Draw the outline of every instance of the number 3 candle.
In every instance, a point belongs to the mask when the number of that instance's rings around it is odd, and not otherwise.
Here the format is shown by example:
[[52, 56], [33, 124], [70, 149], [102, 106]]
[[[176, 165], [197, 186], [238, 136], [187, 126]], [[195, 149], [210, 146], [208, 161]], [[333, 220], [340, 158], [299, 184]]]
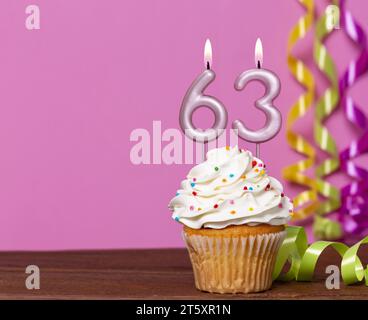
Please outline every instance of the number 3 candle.
[[235, 82], [235, 89], [239, 91], [243, 90], [248, 83], [252, 81], [258, 81], [262, 83], [266, 90], [264, 96], [255, 102], [255, 106], [265, 114], [266, 118], [265, 125], [260, 129], [256, 131], [253, 131], [247, 128], [241, 120], [235, 120], [233, 123], [233, 128], [237, 130], [239, 137], [249, 142], [256, 143], [256, 156], [259, 157], [259, 144], [267, 141], [273, 138], [278, 133], [281, 128], [282, 118], [281, 114], [278, 109], [273, 106], [273, 101], [278, 95], [280, 91], [280, 82], [278, 77], [272, 72], [262, 68], [262, 62], [263, 58], [262, 45], [260, 39], [257, 39], [255, 50], [255, 60], [257, 68], [248, 70], [239, 75]]
[[[179, 115], [180, 125], [183, 131], [187, 136], [195, 141], [205, 143], [215, 139], [222, 134], [227, 124], [227, 112], [225, 106], [217, 98], [203, 94], [203, 91], [214, 81], [216, 76], [214, 71], [211, 69], [212, 65], [212, 50], [210, 41], [207, 39], [205, 46], [204, 55], [205, 68], [204, 72], [199, 75], [188, 90], [183, 100]], [[214, 124], [211, 128], [204, 130], [198, 129], [193, 125], [192, 117], [196, 109], [201, 107], [206, 107], [213, 111], [215, 118]]]

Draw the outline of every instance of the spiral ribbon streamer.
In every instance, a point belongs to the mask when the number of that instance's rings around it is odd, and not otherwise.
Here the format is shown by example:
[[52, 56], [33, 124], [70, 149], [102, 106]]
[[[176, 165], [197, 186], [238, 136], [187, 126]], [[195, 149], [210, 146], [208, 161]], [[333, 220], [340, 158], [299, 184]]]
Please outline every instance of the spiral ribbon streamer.
[[342, 205], [341, 205], [339, 218], [343, 225], [346, 234], [354, 234], [359, 236], [368, 230], [368, 186], [367, 182], [368, 176], [368, 170], [356, 165], [353, 160], [364, 153], [368, 152], [368, 121], [361, 107], [354, 103], [353, 99], [348, 94], [348, 89], [353, 86], [360, 77], [368, 71], [368, 62], [367, 39], [362, 27], [355, 21], [351, 14], [346, 8], [346, 0], [339, 0], [342, 28], [348, 36], [360, 49], [360, 53], [357, 59], [350, 62], [349, 66], [340, 79], [339, 86], [341, 99], [340, 103], [346, 117], [356, 128], [363, 130], [362, 135], [356, 140], [350, 143], [349, 147], [340, 152], [341, 169], [349, 176], [356, 181], [343, 187], [341, 191]]
[[306, 158], [283, 169], [283, 177], [287, 180], [307, 188], [308, 189], [295, 196], [293, 200], [295, 209], [293, 219], [303, 219], [313, 214], [318, 206], [317, 191], [316, 181], [306, 175], [305, 171], [313, 166], [315, 161], [315, 151], [312, 145], [301, 135], [294, 132], [293, 127], [294, 123], [300, 118], [304, 116], [311, 107], [314, 99], [314, 79], [312, 74], [302, 61], [292, 55], [292, 50], [296, 43], [305, 36], [307, 31], [311, 28], [313, 22], [314, 12], [314, 0], [297, 0], [306, 8], [306, 14], [299, 19], [298, 23], [294, 26], [289, 35], [287, 49], [287, 61], [290, 72], [295, 78], [306, 90], [291, 108], [288, 114], [286, 124], [286, 136], [288, 144], [292, 149], [305, 156]]
[[[338, 170], [340, 166], [339, 156], [336, 144], [332, 136], [324, 125], [324, 123], [337, 107], [339, 100], [339, 89], [336, 69], [332, 59], [323, 43], [328, 36], [332, 33], [334, 29], [328, 27], [327, 20], [329, 18], [325, 12], [316, 23], [314, 47], [314, 59], [320, 71], [326, 76], [330, 83], [330, 87], [326, 89], [316, 103], [316, 109], [314, 131], [314, 135], [315, 141], [319, 148], [327, 153], [330, 156], [317, 166], [315, 172], [317, 179], [317, 183], [318, 193], [324, 196], [325, 200], [321, 202], [317, 210], [317, 214], [324, 215], [336, 211], [340, 206], [340, 190], [324, 179]], [[327, 239], [331, 239], [332, 235], [341, 237], [340, 225], [336, 225], [338, 229], [333, 228], [333, 233], [318, 235]], [[315, 229], [321, 229], [316, 226]]]
[[[284, 281], [311, 281], [313, 277], [314, 272], [318, 259], [326, 248], [331, 247], [342, 257], [341, 266], [341, 275], [345, 284], [348, 285], [360, 282], [365, 278], [365, 285], [368, 286], [368, 267], [364, 268], [362, 263], [358, 255], [358, 251], [361, 245], [368, 244], [368, 235], [350, 248], [346, 245], [340, 242], [318, 241], [312, 244], [308, 247], [307, 237], [304, 228], [293, 226], [287, 226], [287, 235], [278, 253], [273, 274], [273, 279]], [[281, 272], [289, 260], [291, 268], [285, 273]]]

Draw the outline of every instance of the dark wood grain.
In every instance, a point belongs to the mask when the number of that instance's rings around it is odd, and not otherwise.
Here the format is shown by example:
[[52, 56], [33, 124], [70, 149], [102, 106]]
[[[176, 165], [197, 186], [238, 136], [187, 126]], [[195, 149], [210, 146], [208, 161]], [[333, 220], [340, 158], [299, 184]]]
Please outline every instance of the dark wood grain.
[[[324, 279], [328, 276], [323, 272], [328, 264], [334, 264], [339, 265], [339, 257], [332, 251], [327, 251], [320, 260], [317, 268], [314, 282], [274, 282], [272, 290], [262, 293], [243, 295], [226, 295], [210, 294], [197, 291], [194, 286], [192, 270], [187, 253], [184, 249], [160, 249], [158, 250], [127, 250], [105, 251], [41, 252], [0, 252], [0, 299], [228, 299], [368, 299], [368, 288], [361, 284], [350, 286], [341, 285], [340, 290], [326, 290]], [[41, 290], [27, 290], [25, 286], [25, 267], [31, 264], [39, 266], [41, 273]], [[367, 261], [368, 252], [362, 252], [361, 256]]]

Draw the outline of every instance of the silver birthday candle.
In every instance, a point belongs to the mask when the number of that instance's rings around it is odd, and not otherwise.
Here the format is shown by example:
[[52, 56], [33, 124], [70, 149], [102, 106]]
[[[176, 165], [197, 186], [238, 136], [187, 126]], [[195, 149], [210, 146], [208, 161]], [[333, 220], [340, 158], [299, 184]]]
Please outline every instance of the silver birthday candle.
[[265, 125], [258, 130], [252, 130], [247, 128], [242, 120], [235, 120], [232, 125], [233, 129], [237, 130], [239, 137], [249, 142], [256, 143], [256, 152], [258, 158], [259, 154], [259, 144], [267, 141], [273, 138], [281, 130], [282, 118], [280, 111], [273, 105], [273, 100], [279, 95], [280, 89], [280, 82], [278, 77], [272, 72], [262, 68], [263, 53], [261, 40], [259, 38], [256, 43], [255, 56], [256, 64], [257, 68], [248, 70], [239, 75], [235, 82], [235, 89], [239, 91], [243, 90], [248, 83], [252, 81], [259, 81], [265, 88], [265, 95], [255, 102], [255, 106], [264, 113], [266, 118]]
[[[204, 94], [205, 89], [215, 80], [216, 74], [211, 68], [212, 64], [212, 49], [210, 41], [207, 39], [205, 46], [204, 54], [205, 70], [197, 77], [188, 90], [183, 100], [180, 111], [179, 116], [180, 125], [183, 131], [187, 136], [195, 141], [205, 143], [215, 139], [223, 133], [227, 123], [227, 111], [224, 105], [215, 97]], [[215, 120], [212, 127], [204, 130], [195, 127], [192, 118], [195, 111], [201, 107], [205, 107], [210, 109], [215, 115]]]

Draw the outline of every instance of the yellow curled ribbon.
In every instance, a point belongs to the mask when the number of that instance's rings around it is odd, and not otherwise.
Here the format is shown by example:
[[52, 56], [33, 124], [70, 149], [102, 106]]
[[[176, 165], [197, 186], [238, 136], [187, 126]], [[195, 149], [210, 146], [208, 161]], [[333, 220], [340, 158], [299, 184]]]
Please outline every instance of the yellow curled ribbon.
[[302, 135], [298, 134], [293, 131], [293, 125], [299, 118], [303, 117], [313, 104], [314, 98], [314, 79], [310, 71], [301, 60], [294, 57], [291, 52], [296, 43], [301, 39], [312, 26], [314, 14], [314, 0], [298, 0], [306, 9], [306, 15], [300, 18], [298, 22], [291, 31], [288, 39], [287, 54], [287, 61], [290, 71], [295, 78], [306, 90], [299, 98], [297, 102], [292, 106], [288, 114], [286, 124], [286, 136], [289, 146], [294, 150], [307, 157], [306, 158], [284, 168], [283, 173], [284, 179], [307, 188], [308, 189], [295, 196], [293, 200], [295, 209], [293, 215], [293, 219], [303, 219], [315, 213], [318, 206], [318, 195], [316, 181], [308, 176], [304, 173], [307, 169], [313, 167], [315, 160], [315, 151], [313, 147]]
[[[351, 247], [339, 242], [322, 241], [318, 241], [312, 244], [308, 248], [307, 237], [304, 228], [295, 226], [288, 226], [286, 230], [287, 234], [285, 239], [278, 253], [273, 274], [273, 280], [288, 281], [294, 280], [299, 281], [310, 281], [312, 280], [316, 264], [318, 259], [326, 248], [331, 247], [342, 257], [341, 266], [341, 275], [345, 284], [348, 285], [360, 282], [365, 278], [365, 285], [368, 286], [368, 265], [365, 269], [358, 255], [358, 250], [362, 244], [368, 244], [368, 235], [363, 239]], [[290, 269], [284, 274], [281, 273], [288, 260], [291, 264]]]
[[[324, 125], [324, 123], [337, 107], [339, 100], [339, 92], [336, 68], [332, 59], [323, 43], [327, 36], [331, 34], [334, 29], [329, 27], [326, 21], [328, 18], [326, 13], [317, 21], [315, 30], [314, 53], [314, 59], [320, 71], [326, 76], [330, 83], [330, 86], [317, 101], [314, 128], [314, 139], [319, 148], [327, 153], [330, 157], [325, 160], [316, 168], [315, 172], [317, 179], [317, 183], [318, 193], [327, 198], [320, 205], [317, 210], [317, 214], [321, 215], [325, 215], [336, 210], [340, 207], [340, 190], [323, 179], [337, 171], [340, 165], [336, 144], [328, 130]], [[333, 224], [333, 235], [327, 233], [318, 235], [319, 237], [329, 239], [341, 236], [341, 229], [339, 224]], [[317, 225], [314, 230], [323, 230]], [[315, 225], [319, 223], [319, 221], [315, 221]], [[322, 223], [326, 223], [325, 219]]]

